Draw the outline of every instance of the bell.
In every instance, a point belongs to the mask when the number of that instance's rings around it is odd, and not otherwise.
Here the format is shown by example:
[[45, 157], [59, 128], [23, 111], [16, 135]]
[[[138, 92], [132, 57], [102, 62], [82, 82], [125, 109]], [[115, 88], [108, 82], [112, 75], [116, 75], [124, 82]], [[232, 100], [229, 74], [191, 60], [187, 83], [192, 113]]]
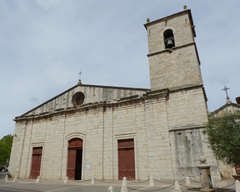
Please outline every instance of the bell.
[[170, 48], [174, 47], [174, 45], [172, 39], [168, 39], [166, 44], [166, 48]]

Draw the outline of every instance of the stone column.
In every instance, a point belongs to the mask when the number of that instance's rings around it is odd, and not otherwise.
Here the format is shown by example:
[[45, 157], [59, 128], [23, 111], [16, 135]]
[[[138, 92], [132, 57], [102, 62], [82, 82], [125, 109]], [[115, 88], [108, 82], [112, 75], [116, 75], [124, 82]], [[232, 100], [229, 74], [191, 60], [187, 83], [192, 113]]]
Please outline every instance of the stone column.
[[210, 168], [211, 166], [206, 163], [206, 158], [203, 156], [202, 156], [199, 158], [200, 164], [201, 165], [197, 166], [199, 170], [200, 175], [201, 187], [200, 191], [208, 192], [210, 191], [214, 191], [212, 184], [211, 177]]

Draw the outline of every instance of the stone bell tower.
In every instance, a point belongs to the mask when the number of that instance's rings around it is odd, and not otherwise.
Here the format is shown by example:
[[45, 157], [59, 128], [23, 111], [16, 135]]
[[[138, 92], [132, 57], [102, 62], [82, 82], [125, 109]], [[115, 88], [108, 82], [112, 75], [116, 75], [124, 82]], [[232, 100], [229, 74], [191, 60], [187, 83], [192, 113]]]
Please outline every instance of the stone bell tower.
[[172, 89], [176, 89], [184, 87], [194, 86], [203, 84], [199, 65], [200, 63], [196, 46], [194, 39], [196, 36], [193, 22], [192, 18], [191, 11], [184, 6], [184, 11], [150, 22], [149, 21], [144, 25], [147, 30], [148, 37], [149, 59], [151, 89], [151, 91], [167, 88]]
[[[188, 176], [199, 177], [199, 171], [197, 167], [199, 163], [197, 159], [200, 156], [206, 156], [211, 165], [212, 175], [215, 179], [220, 179], [218, 164], [212, 152], [204, 141], [205, 137], [203, 131], [208, 118], [206, 99], [200, 68], [200, 63], [196, 46], [194, 39], [196, 36], [191, 11], [184, 6], [184, 10], [166, 17], [150, 22], [149, 18], [144, 26], [147, 30], [149, 54], [148, 53], [150, 72], [151, 91], [156, 92], [162, 92], [160, 90], [164, 90], [168, 89], [168, 96], [164, 98], [160, 98], [157, 102], [162, 110], [166, 109], [166, 116], [167, 122], [164, 126], [162, 119], [161, 122], [164, 128], [159, 129], [159, 131], [168, 130], [169, 145], [171, 149], [171, 160], [173, 177], [176, 181], [184, 176]], [[164, 113], [162, 111], [158, 116], [162, 117]], [[156, 120], [160, 122], [160, 118]]]

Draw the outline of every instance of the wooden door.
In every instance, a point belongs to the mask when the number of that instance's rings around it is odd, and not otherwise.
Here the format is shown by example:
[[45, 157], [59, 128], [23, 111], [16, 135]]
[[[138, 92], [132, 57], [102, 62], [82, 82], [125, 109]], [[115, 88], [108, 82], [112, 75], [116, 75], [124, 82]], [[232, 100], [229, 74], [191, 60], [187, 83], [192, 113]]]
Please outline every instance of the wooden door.
[[67, 175], [70, 180], [74, 180], [75, 178], [76, 161], [76, 149], [73, 149], [69, 148], [68, 151], [68, 164]]
[[119, 180], [122, 180], [124, 176], [125, 177], [129, 180], [134, 180], [135, 178], [135, 167], [134, 150], [134, 141], [133, 139], [129, 139], [127, 140], [119, 140], [118, 143], [118, 153], [119, 171]]
[[42, 147], [37, 147], [39, 148], [33, 148], [32, 161], [32, 165], [31, 170], [30, 179], [37, 179], [37, 178], [40, 174], [41, 165], [42, 151]]
[[81, 179], [82, 165], [82, 149], [83, 143], [81, 139], [76, 138], [69, 141], [68, 154], [68, 162], [67, 175], [70, 180], [79, 180]]

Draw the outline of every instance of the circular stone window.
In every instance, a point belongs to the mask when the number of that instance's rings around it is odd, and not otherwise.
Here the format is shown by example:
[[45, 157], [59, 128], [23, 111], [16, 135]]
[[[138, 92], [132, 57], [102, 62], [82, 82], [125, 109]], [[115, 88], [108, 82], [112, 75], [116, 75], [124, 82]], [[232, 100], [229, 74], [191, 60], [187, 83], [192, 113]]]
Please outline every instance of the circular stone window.
[[72, 103], [74, 106], [81, 105], [84, 101], [84, 94], [82, 92], [78, 92], [74, 94], [72, 98]]

